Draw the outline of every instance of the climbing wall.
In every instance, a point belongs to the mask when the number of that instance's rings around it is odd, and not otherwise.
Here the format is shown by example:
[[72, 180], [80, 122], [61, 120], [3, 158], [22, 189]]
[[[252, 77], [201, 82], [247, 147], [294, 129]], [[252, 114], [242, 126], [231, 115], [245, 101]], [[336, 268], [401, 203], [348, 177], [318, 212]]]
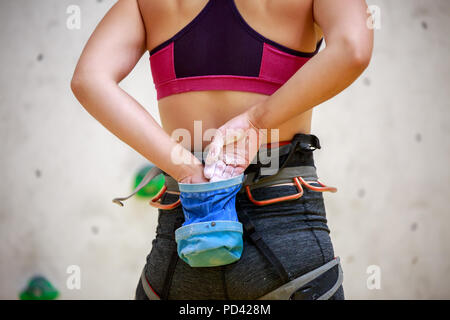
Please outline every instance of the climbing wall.
[[[129, 193], [135, 174], [146, 163], [145, 159], [106, 130], [79, 105], [70, 90], [70, 79], [83, 46], [96, 25], [115, 1], [73, 0], [2, 0], [0, 4], [0, 35], [2, 42], [0, 53], [0, 143], [2, 147], [0, 158], [0, 241], [0, 299], [15, 299], [33, 275], [43, 275], [58, 289], [63, 299], [129, 299], [134, 297], [134, 290], [155, 234], [157, 212], [144, 201], [133, 198], [122, 208], [112, 204], [111, 198]], [[318, 173], [325, 183], [338, 187], [338, 193], [325, 195], [328, 219], [336, 254], [343, 259], [346, 297], [352, 299], [404, 299], [450, 298], [450, 243], [448, 202], [450, 146], [448, 142], [450, 114], [448, 83], [450, 79], [449, 50], [450, 2], [446, 0], [421, 1], [417, 0], [367, 1], [378, 14], [379, 23], [376, 27], [373, 59], [368, 69], [349, 89], [315, 109], [313, 131], [321, 140], [323, 148], [315, 152]], [[121, 86], [134, 97], [159, 121], [147, 53]], [[81, 24], [79, 30], [68, 22], [75, 6], [81, 11]]]

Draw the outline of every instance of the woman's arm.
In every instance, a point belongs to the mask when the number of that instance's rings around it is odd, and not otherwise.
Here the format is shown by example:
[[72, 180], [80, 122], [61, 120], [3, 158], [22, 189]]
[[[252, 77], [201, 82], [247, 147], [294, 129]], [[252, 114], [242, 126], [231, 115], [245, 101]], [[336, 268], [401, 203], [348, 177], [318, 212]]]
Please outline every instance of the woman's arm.
[[[203, 173], [203, 167], [200, 161], [193, 156], [190, 151], [183, 148], [171, 138], [139, 103], [117, 85], [129, 74], [146, 50], [146, 31], [140, 13], [137, 0], [119, 0], [104, 17], [93, 33], [85, 47], [80, 58], [71, 82], [71, 88], [76, 97], [86, 110], [105, 127], [120, 139], [157, 166], [179, 181], [187, 183], [206, 182]], [[177, 150], [177, 157], [173, 160], [173, 150]]]
[[370, 17], [367, 11], [367, 6], [364, 0], [314, 0], [314, 19], [323, 31], [327, 47], [311, 59], [276, 92], [262, 103], [251, 108], [248, 115], [251, 122], [259, 128], [276, 128], [281, 124], [331, 98], [339, 93], [355, 81], [368, 65], [371, 57], [373, 45], [373, 31], [367, 27], [367, 21]]

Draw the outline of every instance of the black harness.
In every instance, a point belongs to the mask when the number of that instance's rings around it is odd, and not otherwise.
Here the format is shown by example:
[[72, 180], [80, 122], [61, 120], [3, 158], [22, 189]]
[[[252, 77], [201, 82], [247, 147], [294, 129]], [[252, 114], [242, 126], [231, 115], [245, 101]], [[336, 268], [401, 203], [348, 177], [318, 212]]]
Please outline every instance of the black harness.
[[[294, 279], [290, 276], [281, 262], [265, 242], [262, 235], [257, 231], [246, 210], [242, 205], [241, 200], [236, 198], [236, 207], [239, 219], [243, 225], [245, 238], [256, 246], [259, 251], [272, 266], [284, 285], [261, 298], [262, 299], [282, 299], [305, 300], [329, 298], [335, 293], [342, 283], [342, 271], [340, 267], [339, 258], [336, 258], [322, 266], [301, 277]], [[284, 154], [280, 154], [281, 165], [278, 171], [284, 168], [298, 166], [295, 156], [300, 155], [307, 158], [300, 161], [307, 162], [310, 158], [312, 163], [312, 151], [321, 148], [318, 138], [314, 135], [296, 134], [288, 148], [284, 148]], [[145, 276], [145, 271], [142, 275], [142, 284], [149, 299], [160, 299], [164, 300], [168, 299], [173, 277], [179, 258], [176, 247], [176, 245], [170, 259], [162, 291], [159, 298], [151, 288]], [[266, 176], [261, 175], [261, 169], [271, 164], [261, 164], [258, 158], [257, 164], [252, 164], [246, 169], [245, 174], [256, 172], [252, 182], [254, 183], [263, 181]], [[183, 223], [183, 219], [179, 218], [174, 224], [173, 231], [179, 228]]]

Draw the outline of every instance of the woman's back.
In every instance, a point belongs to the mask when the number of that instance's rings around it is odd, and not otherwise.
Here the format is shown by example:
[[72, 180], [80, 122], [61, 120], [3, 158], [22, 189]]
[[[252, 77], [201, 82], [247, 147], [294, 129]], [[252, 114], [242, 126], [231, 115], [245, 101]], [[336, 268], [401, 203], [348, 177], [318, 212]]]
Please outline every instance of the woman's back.
[[[287, 48], [303, 52], [314, 52], [318, 41], [323, 36], [320, 30], [315, 24], [313, 18], [313, 1], [295, 0], [268, 0], [264, 1], [250, 0], [191, 0], [187, 1], [171, 0], [166, 1], [154, 0], [138, 0], [139, 8], [146, 28], [146, 47], [149, 52], [153, 50], [175, 35], [198, 16], [211, 1], [229, 1], [238, 11], [249, 27], [264, 37]], [[194, 121], [201, 121], [203, 133], [210, 128], [216, 128], [256, 103], [264, 99], [268, 96], [260, 93], [225, 90], [209, 90], [205, 91], [194, 91], [171, 95], [160, 99], [158, 104], [163, 128], [168, 134], [172, 134], [175, 129], [187, 129], [191, 134], [191, 143], [182, 142], [187, 149], [194, 149]], [[294, 134], [300, 132], [309, 133], [310, 129], [312, 109], [294, 118], [279, 127], [280, 140], [290, 140]], [[207, 145], [209, 141], [203, 141], [203, 148]]]
[[[262, 297], [296, 283], [295, 292], [282, 298], [306, 299], [311, 298], [342, 298], [342, 273], [338, 271], [327, 224], [322, 192], [336, 190], [319, 182], [312, 152], [321, 147], [318, 137], [309, 134], [312, 108], [333, 97], [351, 84], [369, 64], [374, 33], [367, 27], [367, 6], [364, 0], [179, 0], [119, 0], [100, 22], [84, 49], [71, 82], [73, 91], [82, 105], [108, 129], [165, 173], [166, 188], [158, 203], [154, 197], [151, 203], [160, 208], [157, 233], [137, 288], [137, 298], [188, 299], [250, 299]], [[203, 268], [192, 267], [178, 259], [176, 233], [185, 219], [178, 185], [203, 183], [200, 187], [238, 176], [246, 178], [236, 197], [236, 209], [239, 221], [243, 223], [244, 248], [238, 261], [222, 266]], [[119, 86], [147, 50], [150, 54], [151, 70], [155, 84], [163, 129], [142, 106]], [[270, 146], [269, 156], [255, 157], [263, 141], [264, 129], [277, 129], [283, 144]], [[194, 145], [210, 128], [218, 129], [204, 165], [190, 150], [203, 149], [209, 141]], [[230, 130], [241, 133], [236, 148], [226, 148], [224, 136]], [[182, 135], [183, 148], [170, 136], [175, 129], [186, 129], [190, 136]], [[205, 223], [214, 232], [226, 231], [213, 221]], [[315, 275], [310, 287], [301, 288], [298, 279], [310, 279]], [[318, 53], [322, 33], [315, 24], [321, 27], [327, 46]], [[202, 128], [194, 127], [199, 121]]]
[[[234, 3], [243, 17], [251, 27], [266, 37], [287, 47], [300, 51], [315, 51], [316, 41], [322, 37], [321, 33], [314, 28], [313, 11], [313, 0], [262, 0], [226, 0]], [[141, 13], [147, 32], [147, 49], [151, 50], [175, 34], [194, 19], [207, 4], [210, 0], [138, 0]]]

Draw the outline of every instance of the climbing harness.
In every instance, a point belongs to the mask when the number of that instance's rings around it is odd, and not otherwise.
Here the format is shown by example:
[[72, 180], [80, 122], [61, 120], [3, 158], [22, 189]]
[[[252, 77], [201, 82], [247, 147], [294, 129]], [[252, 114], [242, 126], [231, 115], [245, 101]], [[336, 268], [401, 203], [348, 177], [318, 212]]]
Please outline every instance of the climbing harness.
[[[261, 173], [263, 166], [259, 161], [257, 164], [251, 164], [246, 172], [243, 183], [243, 187], [239, 192], [245, 191], [250, 201], [256, 205], [260, 206], [298, 199], [303, 195], [304, 191], [303, 186], [313, 191], [320, 192], [337, 192], [337, 189], [326, 185], [319, 180], [315, 173], [315, 168], [311, 166], [288, 166], [289, 161], [298, 150], [311, 151], [321, 148], [318, 138], [313, 135], [296, 134], [290, 144], [279, 147], [279, 156], [288, 155], [276, 173], [268, 176], [262, 176]], [[279, 185], [294, 185], [297, 189], [297, 193], [290, 195], [271, 199], [261, 200], [255, 199], [252, 193], [252, 189], [268, 186], [277, 186]], [[169, 204], [161, 204], [160, 201], [165, 192], [170, 191], [176, 193], [180, 192], [178, 184], [175, 180], [168, 178], [161, 190], [150, 201], [150, 205], [156, 208], [164, 210], [170, 210], [178, 207], [181, 203], [181, 199]], [[144, 187], [154, 178], [160, 174], [164, 174], [170, 177], [157, 167], [153, 167], [144, 177], [141, 182], [129, 196], [120, 198], [113, 199], [113, 202], [123, 206], [123, 202], [131, 197]], [[311, 184], [317, 184], [320, 186], [315, 186]]]
[[[258, 206], [262, 206], [299, 199], [304, 195], [304, 187], [315, 192], [337, 192], [336, 188], [328, 186], [321, 182], [316, 175], [315, 167], [306, 165], [298, 166], [291, 160], [297, 151], [312, 151], [320, 148], [319, 140], [313, 135], [296, 134], [291, 143], [278, 147], [279, 157], [285, 159], [275, 174], [265, 176], [261, 174], [264, 167], [260, 161], [249, 166], [244, 174], [232, 183], [226, 180], [209, 183], [195, 184], [181, 184], [158, 168], [154, 167], [149, 171], [130, 196], [121, 198], [115, 198], [113, 202], [123, 206], [123, 202], [135, 194], [159, 174], [166, 174], [165, 184], [158, 194], [150, 200], [150, 205], [163, 210], [172, 210], [181, 205], [185, 216], [185, 225], [178, 224], [174, 229], [177, 250], [170, 259], [168, 271], [161, 296], [157, 295], [153, 290], [145, 275], [145, 267], [141, 277], [142, 285], [149, 299], [155, 300], [167, 298], [176, 264], [179, 258], [193, 266], [217, 266], [232, 263], [239, 259], [242, 252], [242, 236], [252, 242], [265, 258], [274, 268], [284, 285], [258, 299], [291, 299], [295, 300], [314, 299], [328, 299], [336, 292], [342, 283], [343, 277], [339, 256], [321, 266], [295, 279], [291, 279], [283, 265], [265, 242], [262, 236], [256, 229], [245, 209], [235, 197], [236, 193], [245, 192], [250, 202]], [[233, 196], [222, 203], [229, 207], [225, 225], [215, 215], [213, 221], [208, 216], [208, 205], [202, 207], [202, 202], [207, 199], [214, 199], [216, 195], [215, 191], [226, 190], [231, 187], [227, 192]], [[254, 197], [252, 191], [262, 187], [271, 187], [280, 185], [294, 185], [297, 189], [296, 194], [269, 199], [259, 200]], [[168, 204], [162, 204], [161, 199], [165, 192], [180, 194], [179, 200]], [[196, 257], [196, 250], [195, 243], [199, 243], [199, 239], [206, 241], [200, 244], [211, 250], [201, 258]], [[224, 251], [208, 244], [208, 237], [214, 237], [213, 243], [229, 239], [228, 245]], [[219, 205], [226, 193], [217, 192], [221, 194], [214, 203]], [[193, 218], [193, 213], [197, 210], [201, 214]], [[233, 214], [237, 214], [237, 219], [233, 218]], [[231, 210], [235, 206], [237, 210]], [[202, 196], [197, 196], [196, 192]]]

